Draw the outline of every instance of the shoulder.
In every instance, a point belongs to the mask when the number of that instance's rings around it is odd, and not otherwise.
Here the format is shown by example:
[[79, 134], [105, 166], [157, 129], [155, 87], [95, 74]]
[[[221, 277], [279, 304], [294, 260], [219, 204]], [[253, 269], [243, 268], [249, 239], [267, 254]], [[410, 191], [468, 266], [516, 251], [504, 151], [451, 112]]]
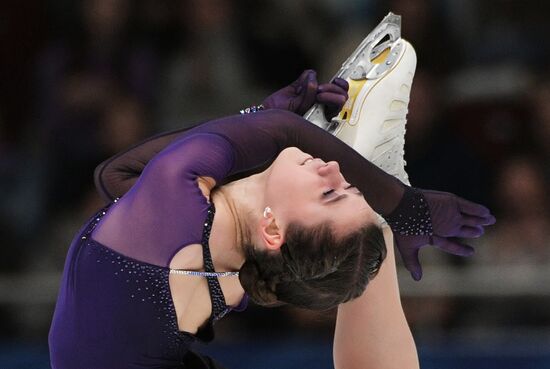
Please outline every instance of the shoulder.
[[216, 181], [211, 177], [203, 176], [199, 176], [197, 179], [197, 184], [203, 195], [204, 196], [208, 199], [209, 199], [211, 191], [215, 186], [216, 185]]

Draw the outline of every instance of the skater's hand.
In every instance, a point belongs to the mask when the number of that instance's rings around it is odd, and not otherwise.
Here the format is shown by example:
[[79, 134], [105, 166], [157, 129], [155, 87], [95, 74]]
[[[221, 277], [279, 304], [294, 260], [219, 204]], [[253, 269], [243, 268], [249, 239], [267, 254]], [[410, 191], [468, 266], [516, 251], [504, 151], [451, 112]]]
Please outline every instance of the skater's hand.
[[[402, 227], [403, 222], [390, 224], [394, 230], [395, 243], [399, 250], [405, 265], [415, 280], [420, 280], [422, 276], [422, 269], [418, 257], [419, 249], [427, 245], [432, 245], [448, 253], [461, 256], [471, 256], [475, 250], [470, 246], [461, 242], [455, 238], [477, 238], [484, 234], [484, 227], [495, 223], [495, 218], [486, 207], [459, 197], [451, 193], [423, 190], [418, 190], [427, 204], [427, 210], [429, 214], [428, 220], [429, 224], [425, 222], [413, 222], [416, 224]], [[405, 220], [409, 216], [423, 218], [414, 210], [409, 214], [405, 214], [400, 218]], [[419, 209], [417, 204], [414, 209]]]
[[335, 78], [331, 83], [323, 84], [319, 86], [317, 90], [316, 103], [325, 104], [325, 109], [324, 114], [326, 119], [329, 121], [339, 113], [348, 99], [348, 93], [349, 85], [346, 80], [339, 78]]
[[285, 87], [277, 91], [265, 99], [262, 103], [266, 109], [281, 109], [290, 111], [300, 115], [305, 114], [315, 103], [326, 104], [325, 116], [329, 120], [341, 110], [347, 99], [348, 84], [344, 79], [336, 78], [333, 82], [319, 85], [317, 79], [315, 70], [305, 70], [296, 81]]

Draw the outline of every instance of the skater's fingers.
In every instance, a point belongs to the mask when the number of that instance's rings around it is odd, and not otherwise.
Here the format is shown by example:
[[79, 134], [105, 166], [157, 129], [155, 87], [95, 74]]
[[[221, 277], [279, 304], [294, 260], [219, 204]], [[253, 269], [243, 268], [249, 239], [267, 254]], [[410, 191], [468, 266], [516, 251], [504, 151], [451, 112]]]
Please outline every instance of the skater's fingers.
[[466, 226], [462, 226], [459, 231], [457, 235], [457, 237], [466, 238], [477, 238], [483, 235], [484, 233], [484, 228], [481, 226], [472, 226], [474, 227]]
[[479, 217], [463, 215], [462, 220], [463, 225], [473, 227], [482, 226], [486, 226], [494, 224], [496, 220], [494, 216], [490, 215], [486, 217]]
[[344, 105], [348, 97], [340, 94], [334, 93], [325, 92], [327, 93], [319, 93], [316, 98], [317, 102], [322, 104], [341, 107]]
[[308, 87], [311, 81], [315, 82], [312, 85], [314, 84], [316, 88], [317, 86], [316, 71], [311, 69], [307, 69], [309, 70], [304, 70], [301, 74], [291, 85], [294, 89], [294, 91], [297, 95], [301, 95]]
[[333, 84], [334, 84], [340, 87], [346, 91], [349, 91], [349, 83], [344, 79], [337, 77], [330, 83]]
[[306, 81], [307, 85], [306, 86], [306, 90], [304, 98], [304, 101], [311, 101], [311, 105], [313, 104], [315, 100], [315, 96], [317, 92], [318, 86], [318, 84], [315, 71], [311, 71], [311, 74], [310, 72]]
[[315, 102], [317, 94], [318, 85], [315, 71], [309, 71], [308, 75], [306, 80], [304, 80], [301, 86], [300, 96], [297, 99], [298, 107], [295, 111], [298, 115], [303, 115]]
[[460, 256], [471, 256], [475, 251], [471, 246], [457, 242], [453, 240], [443, 237], [433, 236], [433, 240], [434, 246], [448, 253]]
[[400, 250], [401, 255], [406, 269], [410, 272], [412, 277], [415, 281], [419, 281], [422, 277], [422, 268], [420, 263], [418, 253], [419, 255], [419, 249], [409, 249], [405, 250]]
[[487, 217], [491, 215], [489, 209], [484, 206], [464, 199], [457, 196], [457, 201], [460, 211], [464, 214], [479, 217]]
[[483, 218], [483, 222], [482, 225], [485, 226], [494, 225], [496, 222], [496, 218], [492, 215], [490, 213], [490, 215]]
[[347, 100], [348, 95], [346, 90], [340, 86], [333, 84], [321, 84], [317, 89], [319, 93], [322, 93], [327, 92], [339, 94], [345, 96]]
[[305, 70], [304, 70], [298, 78], [294, 83], [294, 84], [298, 85], [302, 85], [308, 81], [309, 79], [310, 74], [314, 74], [316, 77], [316, 73], [315, 70], [309, 69]]

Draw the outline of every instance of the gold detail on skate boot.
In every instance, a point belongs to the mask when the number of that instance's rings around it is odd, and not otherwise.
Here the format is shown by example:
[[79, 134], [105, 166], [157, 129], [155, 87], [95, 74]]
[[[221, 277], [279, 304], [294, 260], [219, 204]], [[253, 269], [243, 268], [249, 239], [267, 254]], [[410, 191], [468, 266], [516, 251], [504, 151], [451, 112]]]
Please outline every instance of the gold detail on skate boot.
[[[405, 53], [406, 48], [405, 48], [399, 58], [394, 64], [392, 68], [391, 67], [390, 72], [388, 72], [382, 77], [375, 81], [375, 82], [371, 88], [368, 92], [363, 98], [361, 104], [359, 108], [359, 112], [361, 112], [363, 108], [363, 104], [364, 104], [368, 96], [377, 85], [391, 73], [401, 62]], [[349, 124], [353, 125], [356, 123], [352, 120]], [[380, 55], [380, 56], [384, 54], [384, 52]]]
[[348, 93], [348, 99], [344, 105], [338, 116], [335, 118], [336, 120], [350, 124], [352, 124], [349, 119], [351, 115], [355, 101], [359, 93], [363, 87], [367, 80], [354, 80], [348, 79], [349, 86]]
[[374, 64], [382, 64], [386, 59], [390, 52], [391, 51], [389, 47], [384, 50], [378, 55], [370, 61]]

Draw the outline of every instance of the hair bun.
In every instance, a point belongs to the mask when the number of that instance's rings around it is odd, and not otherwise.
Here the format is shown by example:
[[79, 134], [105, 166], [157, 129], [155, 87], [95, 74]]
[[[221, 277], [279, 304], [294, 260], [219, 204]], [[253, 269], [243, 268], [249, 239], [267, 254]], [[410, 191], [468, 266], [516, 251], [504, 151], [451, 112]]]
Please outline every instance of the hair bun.
[[262, 277], [256, 263], [251, 261], [246, 261], [241, 268], [239, 272], [239, 280], [244, 289], [253, 301], [260, 305], [272, 305], [278, 302], [277, 296], [274, 290], [274, 283], [266, 280]]

